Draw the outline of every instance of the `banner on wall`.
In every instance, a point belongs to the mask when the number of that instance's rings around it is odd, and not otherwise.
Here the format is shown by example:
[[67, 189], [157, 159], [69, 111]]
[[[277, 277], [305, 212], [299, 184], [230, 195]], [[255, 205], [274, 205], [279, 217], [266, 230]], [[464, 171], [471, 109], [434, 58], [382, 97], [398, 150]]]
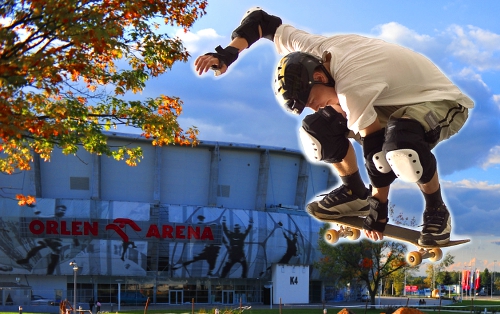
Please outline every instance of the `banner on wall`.
[[170, 278], [197, 277], [236, 278], [270, 278], [272, 265], [276, 263], [295, 265], [310, 264], [317, 259], [316, 238], [319, 223], [307, 216], [281, 213], [241, 210], [232, 210], [209, 207], [169, 206], [162, 209], [168, 212], [169, 221], [150, 221], [150, 204], [127, 202], [96, 202], [71, 200], [63, 201], [40, 199], [34, 207], [18, 207], [16, 201], [0, 200], [0, 233], [0, 273], [59, 275], [72, 275], [72, 268], [68, 266], [70, 261], [77, 261], [81, 275], [102, 275], [145, 276], [148, 262], [148, 244], [160, 245], [159, 258], [166, 263], [160, 271], [167, 271]]

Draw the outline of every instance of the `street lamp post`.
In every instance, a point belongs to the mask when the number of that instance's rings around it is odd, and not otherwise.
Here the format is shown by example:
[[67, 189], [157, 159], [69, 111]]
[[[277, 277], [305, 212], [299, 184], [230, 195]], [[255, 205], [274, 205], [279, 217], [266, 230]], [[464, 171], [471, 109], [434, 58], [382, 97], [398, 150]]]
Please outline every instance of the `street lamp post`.
[[118, 284], [118, 297], [117, 295], [118, 305], [117, 303], [118, 311], [122, 310], [121, 309], [121, 282], [124, 280], [118, 279], [116, 281]]
[[79, 268], [78, 267], [77, 263], [74, 261], [72, 262], [70, 262], [69, 265], [73, 267], [74, 275], [74, 303], [73, 310], [75, 314], [76, 314], [77, 298], [77, 273]]
[[272, 309], [273, 303], [273, 282], [271, 281], [269, 281], [268, 284], [267, 284], [263, 286], [267, 289], [270, 289], [270, 309]]
[[494, 283], [495, 269], [495, 265], [497, 261], [498, 260], [494, 260], [493, 266], [493, 270], [491, 278], [491, 290], [490, 294], [491, 298], [493, 297], [494, 287]]
[[404, 268], [404, 286], [403, 288], [405, 298], [406, 296], [406, 287], [407, 281], [406, 272], [407, 268]]

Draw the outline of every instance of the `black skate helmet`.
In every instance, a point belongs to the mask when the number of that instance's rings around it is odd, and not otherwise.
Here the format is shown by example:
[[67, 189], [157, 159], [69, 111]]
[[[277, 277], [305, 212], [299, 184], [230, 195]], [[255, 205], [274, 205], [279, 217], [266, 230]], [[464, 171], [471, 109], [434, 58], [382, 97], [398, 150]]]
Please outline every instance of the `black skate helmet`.
[[311, 54], [302, 52], [292, 52], [283, 57], [278, 64], [274, 80], [274, 89], [278, 102], [288, 111], [298, 115], [301, 114], [306, 105], [312, 86], [319, 83], [314, 81], [313, 76], [314, 71], [320, 68], [323, 72], [327, 74], [329, 81], [326, 85], [334, 87], [335, 83], [334, 80], [324, 67], [321, 59]]

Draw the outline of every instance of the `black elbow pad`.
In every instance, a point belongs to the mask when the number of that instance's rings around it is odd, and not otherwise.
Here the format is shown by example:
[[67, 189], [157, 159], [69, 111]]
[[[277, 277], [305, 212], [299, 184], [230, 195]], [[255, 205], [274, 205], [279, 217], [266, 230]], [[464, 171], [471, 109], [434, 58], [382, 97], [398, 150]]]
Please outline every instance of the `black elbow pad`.
[[282, 24], [282, 20], [278, 17], [268, 14], [264, 11], [259, 8], [255, 10], [249, 12], [243, 19], [239, 27], [234, 30], [232, 34], [232, 39], [239, 37], [246, 39], [249, 47], [254, 43], [260, 38], [258, 26], [260, 25], [262, 32], [262, 37], [273, 41], [274, 35], [278, 27]]

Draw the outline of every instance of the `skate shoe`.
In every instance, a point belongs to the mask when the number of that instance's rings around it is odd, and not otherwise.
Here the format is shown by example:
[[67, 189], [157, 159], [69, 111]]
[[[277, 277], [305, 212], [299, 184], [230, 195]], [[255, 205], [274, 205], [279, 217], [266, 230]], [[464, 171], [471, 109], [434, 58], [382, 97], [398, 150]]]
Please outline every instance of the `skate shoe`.
[[436, 208], [432, 208], [426, 207], [424, 214], [424, 220], [423, 227], [418, 243], [421, 245], [429, 246], [436, 245], [443, 245], [449, 242], [450, 238], [451, 228], [451, 218], [448, 210], [445, 204], [443, 204]]
[[322, 200], [313, 202], [307, 205], [306, 208], [307, 212], [314, 217], [320, 220], [336, 219], [341, 217], [350, 216], [364, 216], [368, 215], [370, 208], [367, 199], [370, 193], [368, 189], [366, 190], [366, 194], [361, 198], [353, 193], [353, 192], [344, 185], [343, 185], [325, 195]]

